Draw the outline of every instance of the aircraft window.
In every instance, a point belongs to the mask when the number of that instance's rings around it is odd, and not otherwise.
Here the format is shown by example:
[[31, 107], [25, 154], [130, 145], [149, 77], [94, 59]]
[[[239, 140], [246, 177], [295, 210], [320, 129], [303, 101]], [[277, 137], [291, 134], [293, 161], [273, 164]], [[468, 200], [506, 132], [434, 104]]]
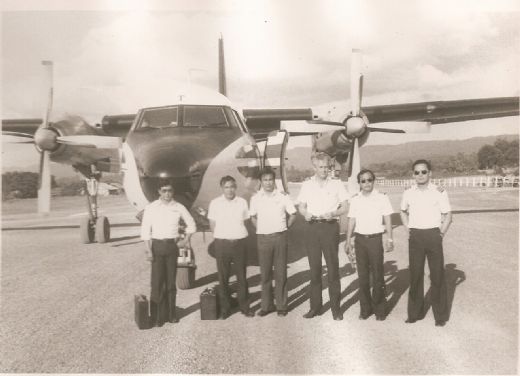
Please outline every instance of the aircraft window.
[[240, 127], [243, 131], [247, 133], [248, 131], [248, 129], [244, 122], [242, 120], [238, 113], [234, 110], [232, 110], [233, 116], [235, 120], [240, 126]]
[[150, 109], [144, 110], [140, 126], [140, 128], [153, 128], [178, 127], [178, 107], [169, 107], [167, 108], [160, 108]]
[[202, 106], [184, 106], [184, 116], [183, 125], [186, 127], [227, 127], [230, 125], [228, 123], [222, 107]]

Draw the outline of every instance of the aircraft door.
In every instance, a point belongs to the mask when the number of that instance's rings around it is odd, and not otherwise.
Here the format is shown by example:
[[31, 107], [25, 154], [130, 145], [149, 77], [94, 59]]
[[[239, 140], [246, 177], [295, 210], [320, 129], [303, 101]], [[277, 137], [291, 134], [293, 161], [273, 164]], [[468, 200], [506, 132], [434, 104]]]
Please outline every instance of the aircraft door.
[[275, 172], [276, 176], [275, 176], [277, 188], [286, 192], [288, 192], [288, 188], [285, 167], [285, 154], [289, 136], [285, 130], [277, 130], [269, 133], [265, 144], [263, 155], [263, 166], [272, 168]]

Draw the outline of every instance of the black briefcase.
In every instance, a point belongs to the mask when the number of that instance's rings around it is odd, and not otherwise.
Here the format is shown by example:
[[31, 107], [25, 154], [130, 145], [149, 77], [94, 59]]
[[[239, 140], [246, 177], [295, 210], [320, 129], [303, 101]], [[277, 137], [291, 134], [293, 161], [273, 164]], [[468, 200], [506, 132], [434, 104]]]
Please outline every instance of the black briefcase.
[[149, 302], [145, 295], [134, 295], [135, 321], [139, 329], [151, 329], [151, 320], [149, 312]]
[[217, 287], [213, 287], [211, 288], [206, 288], [200, 295], [200, 302], [201, 320], [217, 320], [219, 317], [219, 309]]

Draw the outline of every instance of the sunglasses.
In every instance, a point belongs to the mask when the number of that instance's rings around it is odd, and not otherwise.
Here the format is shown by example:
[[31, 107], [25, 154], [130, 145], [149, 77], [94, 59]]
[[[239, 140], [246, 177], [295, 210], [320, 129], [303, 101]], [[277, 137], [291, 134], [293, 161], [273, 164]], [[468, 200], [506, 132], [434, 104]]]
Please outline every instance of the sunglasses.
[[368, 178], [370, 179], [364, 179], [360, 180], [360, 183], [364, 183], [369, 182], [367, 183], [371, 183], [375, 180]]
[[171, 192], [174, 190], [170, 189], [162, 189], [159, 191], [164, 192]]
[[424, 175], [428, 174], [429, 171], [427, 170], [416, 170], [415, 172], [414, 170], [414, 175], [418, 175], [420, 174]]

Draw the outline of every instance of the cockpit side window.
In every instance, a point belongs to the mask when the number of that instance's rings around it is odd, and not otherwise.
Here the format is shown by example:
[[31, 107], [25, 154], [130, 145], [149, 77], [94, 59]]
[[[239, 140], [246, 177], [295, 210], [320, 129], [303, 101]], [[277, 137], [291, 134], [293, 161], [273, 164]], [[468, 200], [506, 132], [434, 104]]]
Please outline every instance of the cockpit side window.
[[248, 129], [246, 125], [242, 120], [238, 113], [234, 110], [232, 110], [232, 113], [235, 120], [239, 125], [240, 129], [241, 129], [246, 133], [248, 133]]
[[184, 110], [183, 127], [196, 127], [223, 128], [229, 127], [224, 111], [222, 107], [214, 106], [184, 106]]
[[164, 107], [162, 108], [158, 108], [148, 109], [144, 110], [141, 119], [141, 121], [138, 127], [141, 128], [155, 128], [178, 127], [178, 107]]

